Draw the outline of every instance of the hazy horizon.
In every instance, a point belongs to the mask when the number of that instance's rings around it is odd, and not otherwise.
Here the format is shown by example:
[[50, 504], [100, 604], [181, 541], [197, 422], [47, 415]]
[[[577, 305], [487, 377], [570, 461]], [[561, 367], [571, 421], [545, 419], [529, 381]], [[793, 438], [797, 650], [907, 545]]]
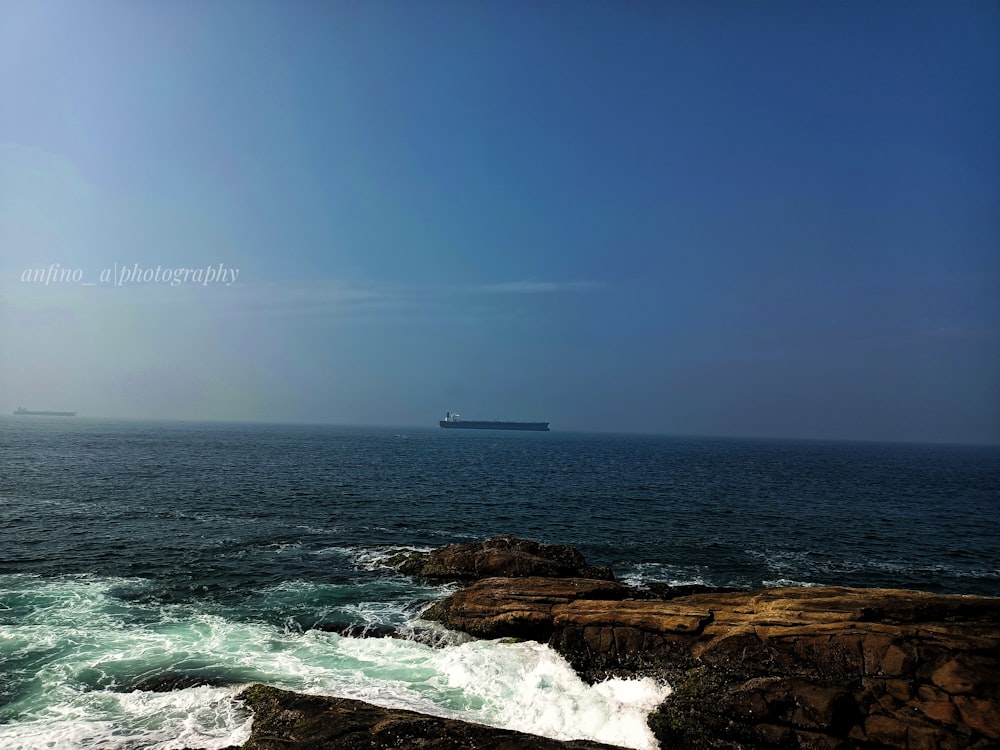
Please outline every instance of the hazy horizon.
[[126, 3], [15, 2], [0, 11], [0, 409], [76, 410], [82, 417], [430, 427], [449, 410], [473, 419], [548, 420], [557, 431], [1000, 445], [1000, 6], [994, 3], [905, 2], [488, 3]]
[[[1000, 443], [967, 441], [885, 440], [862, 438], [845, 438], [821, 436], [808, 437], [779, 435], [677, 433], [650, 431], [621, 431], [590, 429], [561, 429], [553, 424], [548, 432], [530, 432], [537, 439], [545, 440], [547, 435], [559, 436], [588, 436], [658, 438], [671, 440], [744, 441], [835, 444], [840, 443], [882, 445], [918, 445], [948, 447], [999, 448]], [[333, 430], [395, 430], [440, 432], [436, 418], [421, 424], [399, 424], [387, 423], [371, 424], [316, 421], [299, 421], [232, 419], [211, 420], [207, 419], [133, 416], [127, 417], [111, 417], [79, 413], [77, 416], [60, 418], [79, 422], [148, 425], [193, 425], [209, 427], [318, 428], [329, 428]], [[513, 436], [526, 434], [522, 432], [473, 430], [462, 433], [444, 431], [450, 435], [459, 435], [484, 437], [501, 435]], [[0, 420], [11, 421], [25, 418], [9, 414], [0, 414]], [[47, 421], [52, 417], [37, 417], [38, 420]], [[411, 437], [402, 432], [398, 437]]]

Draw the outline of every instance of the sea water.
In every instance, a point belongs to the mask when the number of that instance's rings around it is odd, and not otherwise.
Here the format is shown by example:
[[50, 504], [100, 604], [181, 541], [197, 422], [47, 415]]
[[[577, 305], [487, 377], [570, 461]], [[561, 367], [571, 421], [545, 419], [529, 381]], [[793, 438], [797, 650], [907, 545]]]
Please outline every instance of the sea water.
[[0, 418], [0, 748], [223, 748], [246, 740], [253, 717], [235, 697], [246, 683], [261, 682], [297, 691], [335, 695], [560, 738], [587, 738], [634, 748], [656, 747], [644, 718], [670, 691], [652, 680], [612, 680], [588, 686], [546, 644], [474, 640], [421, 621], [421, 610], [454, 588], [410, 579], [383, 565], [389, 554], [506, 534], [578, 546], [592, 562], [611, 565], [622, 582], [641, 588], [655, 582], [738, 586], [847, 584], [1000, 595], [1000, 449], [988, 447], [867, 444], [544, 433], [508, 433], [258, 425], [117, 422], [78, 419]]

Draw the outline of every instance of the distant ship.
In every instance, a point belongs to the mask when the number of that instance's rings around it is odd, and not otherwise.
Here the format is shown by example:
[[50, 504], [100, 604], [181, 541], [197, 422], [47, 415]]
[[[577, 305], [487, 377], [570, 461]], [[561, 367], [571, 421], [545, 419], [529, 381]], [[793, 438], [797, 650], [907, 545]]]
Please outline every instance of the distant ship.
[[459, 414], [452, 414], [448, 412], [445, 419], [438, 422], [441, 428], [460, 429], [520, 430], [525, 431], [550, 431], [549, 422], [522, 422], [467, 420], [461, 419]]
[[14, 412], [15, 415], [40, 416], [49, 416], [72, 417], [76, 416], [78, 412], [72, 411], [42, 411], [28, 410], [23, 407], [18, 407]]

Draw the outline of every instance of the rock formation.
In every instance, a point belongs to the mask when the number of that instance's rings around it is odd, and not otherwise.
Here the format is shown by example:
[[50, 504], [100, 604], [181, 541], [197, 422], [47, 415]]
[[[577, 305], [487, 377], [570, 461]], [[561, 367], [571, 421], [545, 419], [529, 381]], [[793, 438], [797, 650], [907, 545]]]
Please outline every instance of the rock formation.
[[649, 720], [664, 748], [734, 747], [809, 748], [987, 749], [1000, 746], [1000, 598], [937, 595], [911, 591], [825, 587], [808, 587], [694, 594], [666, 600], [631, 600], [626, 588], [604, 581], [493, 578], [482, 580], [434, 605], [424, 616], [481, 637], [519, 636], [544, 640], [561, 652], [582, 675], [594, 681], [610, 675], [653, 676], [670, 681], [675, 691]]
[[587, 600], [605, 607], [626, 597], [629, 589], [612, 581], [578, 578], [556, 578], [528, 577], [524, 578], [487, 578], [436, 603], [423, 613], [422, 618], [438, 621], [450, 629], [463, 631], [480, 638], [512, 637], [547, 642], [553, 634], [555, 611], [577, 600]]
[[[664, 750], [814, 749], [819, 750], [984, 750], [1000, 748], [1000, 598], [940, 595], [913, 591], [830, 587], [779, 588], [750, 591], [662, 591], [656, 596], [617, 584], [608, 569], [589, 565], [575, 549], [498, 536], [483, 543], [399, 556], [391, 563], [407, 574], [476, 582], [432, 606], [423, 616], [482, 638], [514, 637], [544, 641], [563, 654], [582, 676], [594, 682], [613, 676], [649, 676], [669, 682], [675, 690], [648, 720]], [[243, 747], [254, 750], [274, 748], [596, 748], [605, 746], [588, 742], [566, 743], [339, 699], [304, 696], [255, 685], [242, 696], [255, 711], [253, 738]]]
[[253, 685], [239, 696], [255, 712], [251, 738], [242, 746], [243, 750], [379, 750], [385, 749], [468, 750], [472, 748], [489, 748], [493, 750], [621, 750], [608, 745], [587, 741], [563, 742], [518, 732], [425, 715], [410, 711], [383, 708], [359, 701], [339, 698], [299, 694], [261, 685]]
[[496, 536], [479, 543], [451, 545], [428, 552], [405, 552], [390, 558], [386, 564], [408, 575], [430, 578], [467, 581], [496, 576], [516, 577], [539, 576], [554, 578], [577, 577], [607, 580], [614, 580], [613, 572], [607, 567], [590, 565], [576, 548], [564, 545], [546, 544], [509, 536]]

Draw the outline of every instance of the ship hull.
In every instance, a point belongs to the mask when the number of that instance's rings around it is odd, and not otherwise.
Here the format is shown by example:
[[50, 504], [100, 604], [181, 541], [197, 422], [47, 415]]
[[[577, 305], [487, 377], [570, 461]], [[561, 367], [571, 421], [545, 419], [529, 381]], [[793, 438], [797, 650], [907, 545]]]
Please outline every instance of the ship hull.
[[476, 429], [499, 430], [542, 431], [550, 431], [549, 422], [518, 422], [496, 421], [482, 421], [466, 420], [456, 421], [442, 420], [438, 422], [441, 428], [452, 429]]
[[14, 412], [15, 415], [35, 416], [47, 416], [70, 417], [75, 417], [78, 412], [48, 411], [31, 410], [19, 409]]

